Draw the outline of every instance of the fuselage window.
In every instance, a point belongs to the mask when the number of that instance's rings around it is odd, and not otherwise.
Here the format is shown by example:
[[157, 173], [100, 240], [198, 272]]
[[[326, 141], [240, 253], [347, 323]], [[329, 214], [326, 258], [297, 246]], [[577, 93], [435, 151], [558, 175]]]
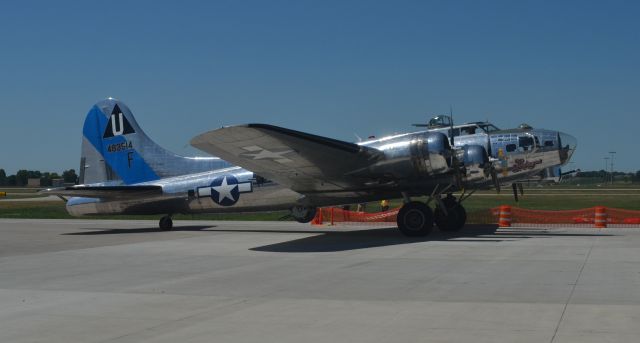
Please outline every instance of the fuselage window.
[[507, 144], [506, 147], [505, 146], [507, 152], [511, 152], [516, 151], [517, 147], [516, 144]]
[[532, 137], [524, 136], [523, 138], [522, 136], [518, 138], [519, 146], [520, 150], [523, 151], [530, 151], [532, 150], [534, 145], [534, 141]]

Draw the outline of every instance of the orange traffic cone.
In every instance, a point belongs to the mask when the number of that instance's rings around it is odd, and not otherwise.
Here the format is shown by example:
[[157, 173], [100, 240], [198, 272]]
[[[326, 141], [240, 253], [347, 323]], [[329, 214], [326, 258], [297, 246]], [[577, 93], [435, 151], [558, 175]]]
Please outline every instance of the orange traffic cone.
[[511, 215], [511, 207], [507, 205], [501, 205], [499, 211], [499, 221], [498, 223], [499, 227], [511, 227], [511, 220], [512, 222]]
[[594, 221], [596, 229], [597, 228], [606, 228], [607, 226], [607, 218], [606, 207], [600, 206], [596, 207], [595, 208], [595, 216]]

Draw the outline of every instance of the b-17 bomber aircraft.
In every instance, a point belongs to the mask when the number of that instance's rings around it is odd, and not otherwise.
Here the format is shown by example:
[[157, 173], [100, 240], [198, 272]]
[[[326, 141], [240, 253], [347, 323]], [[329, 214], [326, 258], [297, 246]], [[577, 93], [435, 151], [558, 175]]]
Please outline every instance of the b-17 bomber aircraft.
[[[95, 104], [87, 114], [83, 128], [79, 184], [71, 187], [49, 189], [42, 192], [67, 198], [66, 209], [71, 215], [110, 214], [161, 214], [160, 229], [172, 229], [172, 214], [183, 213], [209, 213], [289, 210], [298, 222], [310, 222], [315, 215], [317, 207], [369, 202], [384, 199], [401, 198], [405, 201], [397, 216], [398, 229], [407, 236], [426, 236], [435, 224], [443, 231], [456, 231], [464, 226], [466, 219], [463, 201], [476, 190], [513, 184], [549, 168], [556, 168], [568, 162], [576, 148], [576, 138], [562, 132], [526, 127], [509, 130], [500, 130], [491, 125], [478, 125], [474, 132], [457, 132], [446, 117], [443, 125], [433, 125], [422, 131], [394, 135], [357, 143], [343, 141], [265, 124], [252, 124], [224, 127], [201, 134], [191, 139], [191, 145], [216, 157], [182, 157], [169, 152], [156, 144], [143, 132], [127, 106], [118, 100], [110, 98]], [[428, 196], [426, 203], [414, 200], [423, 196]]]

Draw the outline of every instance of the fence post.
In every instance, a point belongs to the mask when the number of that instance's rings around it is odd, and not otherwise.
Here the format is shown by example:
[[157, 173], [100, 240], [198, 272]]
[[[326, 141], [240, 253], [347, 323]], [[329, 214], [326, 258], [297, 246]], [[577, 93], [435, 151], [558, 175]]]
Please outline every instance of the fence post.
[[595, 216], [594, 221], [596, 229], [597, 228], [606, 228], [607, 226], [607, 218], [606, 207], [601, 206], [597, 206], [596, 208], [595, 206]]
[[334, 207], [331, 207], [330, 210], [330, 225], [334, 226]]
[[499, 227], [511, 227], [512, 217], [511, 206], [507, 205], [501, 205], [499, 209], [499, 221], [498, 223]]
[[318, 207], [317, 210], [316, 214], [313, 219], [311, 223], [313, 225], [322, 225], [323, 223], [322, 212], [322, 208]]

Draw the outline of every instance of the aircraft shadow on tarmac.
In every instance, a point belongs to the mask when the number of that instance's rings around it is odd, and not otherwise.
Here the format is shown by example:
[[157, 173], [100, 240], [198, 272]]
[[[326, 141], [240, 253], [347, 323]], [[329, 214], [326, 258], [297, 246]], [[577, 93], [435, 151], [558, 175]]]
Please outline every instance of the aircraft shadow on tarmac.
[[[149, 227], [147, 228], [116, 229], [102, 228], [86, 228], [87, 231], [64, 233], [60, 235], [98, 235], [121, 234], [134, 234], [147, 233], [168, 232], [159, 229], [158, 227]], [[193, 225], [191, 226], [174, 226], [170, 231], [210, 231], [206, 229], [216, 228], [216, 225]]]
[[[453, 233], [440, 232], [436, 230], [426, 237], [413, 238], [404, 236], [399, 233], [397, 228], [381, 228], [352, 231], [320, 231], [321, 234], [289, 241], [257, 247], [250, 249], [254, 251], [299, 253], [308, 252], [330, 252], [361, 249], [376, 247], [434, 241], [443, 241], [455, 243], [462, 242], [492, 243], [513, 241], [521, 239], [536, 238], [547, 238], [569, 236], [587, 237], [592, 236], [613, 236], [606, 234], [590, 234], [555, 232], [544, 229], [515, 229], [507, 231], [498, 231], [497, 225], [471, 225], [459, 232]], [[308, 234], [314, 232], [303, 231]]]
[[[312, 235], [310, 236], [273, 244], [251, 248], [252, 251], [303, 253], [308, 252], [333, 252], [423, 242], [437, 241], [454, 243], [465, 242], [487, 243], [506, 242], [522, 239], [535, 238], [607, 236], [614, 236], [609, 234], [566, 232], [562, 230], [539, 228], [515, 228], [499, 230], [497, 225], [467, 225], [463, 230], [453, 233], [440, 232], [436, 229], [427, 237], [405, 237], [395, 228], [376, 228], [359, 230], [339, 231], [341, 229], [329, 230], [245, 229], [217, 229], [215, 225], [193, 225], [191, 226], [176, 226], [170, 231], [187, 231], [241, 233], [299, 233]], [[61, 235], [100, 235], [123, 234], [139, 234], [164, 232], [155, 227], [146, 228], [117, 229], [87, 228], [87, 231], [65, 233]]]

